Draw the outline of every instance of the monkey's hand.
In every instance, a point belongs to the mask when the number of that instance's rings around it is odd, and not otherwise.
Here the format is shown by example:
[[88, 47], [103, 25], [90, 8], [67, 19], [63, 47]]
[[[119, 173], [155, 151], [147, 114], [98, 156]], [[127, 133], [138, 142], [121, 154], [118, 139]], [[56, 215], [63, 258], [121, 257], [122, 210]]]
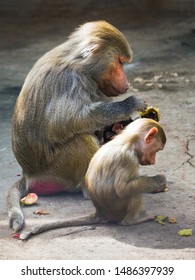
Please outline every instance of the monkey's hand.
[[141, 112], [145, 111], [148, 106], [145, 101], [140, 98], [133, 96], [131, 96], [124, 100], [125, 102], [130, 103], [128, 104], [132, 107], [133, 111], [141, 111]]
[[154, 178], [156, 183], [155, 185], [156, 185], [154, 190], [151, 192], [154, 193], [163, 192], [166, 187], [167, 181], [165, 176], [160, 174], [153, 177]]

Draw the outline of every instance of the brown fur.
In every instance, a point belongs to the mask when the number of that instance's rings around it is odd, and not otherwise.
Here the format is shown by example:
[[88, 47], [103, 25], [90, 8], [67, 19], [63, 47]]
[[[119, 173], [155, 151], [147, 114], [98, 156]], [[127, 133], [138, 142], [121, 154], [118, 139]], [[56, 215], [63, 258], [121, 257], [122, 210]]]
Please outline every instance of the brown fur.
[[151, 128], [156, 127], [158, 130], [156, 137], [160, 143], [164, 146], [166, 141], [165, 133], [159, 123], [149, 119], [139, 119], [128, 125], [124, 131], [114, 139], [101, 147], [93, 157], [89, 165], [85, 178], [86, 186], [91, 199], [96, 209], [96, 215], [70, 220], [63, 220], [52, 223], [45, 224], [31, 229], [28, 231], [21, 232], [20, 239], [26, 239], [32, 235], [56, 228], [96, 224], [104, 224], [108, 221], [117, 223], [123, 225], [129, 225], [138, 224], [155, 218], [153, 217], [146, 217], [142, 219], [139, 219], [139, 213], [142, 208], [142, 194], [148, 192], [161, 191], [165, 188], [166, 182], [166, 178], [162, 175], [157, 175], [152, 177], [139, 175], [139, 161], [138, 159], [136, 145], [140, 138], [146, 135]]
[[139, 163], [135, 146], [140, 136], [147, 132], [151, 127], [158, 127], [158, 133], [156, 137], [165, 144], [166, 138], [163, 130], [158, 122], [148, 119], [139, 119], [128, 125], [124, 131], [114, 139], [101, 147], [94, 156], [91, 161], [86, 176], [86, 183], [89, 194], [97, 212], [102, 216], [112, 221], [116, 221], [123, 224], [128, 223], [133, 223], [137, 221], [142, 204], [142, 193], [157, 191], [163, 184], [163, 189], [166, 181], [164, 175], [157, 175], [153, 177], [143, 176], [139, 176]]
[[84, 195], [87, 195], [83, 182], [88, 165], [92, 157], [99, 148], [99, 142], [94, 132], [112, 123], [127, 119], [133, 111], [142, 111], [147, 107], [145, 103], [135, 96], [131, 96], [120, 102], [112, 102], [111, 97], [122, 94], [127, 90], [128, 86], [127, 80], [123, 70], [123, 62], [131, 62], [131, 50], [123, 34], [117, 29], [105, 21], [98, 21], [84, 24], [71, 34], [67, 41], [48, 52], [37, 61], [27, 76], [15, 106], [12, 125], [12, 141], [14, 154], [23, 171], [23, 179], [15, 184], [11, 189], [8, 195], [8, 202], [10, 225], [16, 232], [24, 226], [24, 219], [19, 202], [21, 196], [28, 192], [32, 186], [43, 184], [47, 194], [47, 183], [59, 186], [65, 191], [74, 191], [83, 190]]

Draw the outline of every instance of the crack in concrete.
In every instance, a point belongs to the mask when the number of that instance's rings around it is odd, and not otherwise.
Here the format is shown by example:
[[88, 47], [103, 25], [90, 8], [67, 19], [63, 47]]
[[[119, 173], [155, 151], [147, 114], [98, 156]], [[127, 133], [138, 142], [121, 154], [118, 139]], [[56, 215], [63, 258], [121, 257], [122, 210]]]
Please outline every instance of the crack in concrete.
[[190, 150], [189, 145], [190, 145], [190, 141], [195, 140], [193, 139], [187, 139], [186, 146], [186, 153], [189, 157], [189, 159], [183, 164], [188, 163], [191, 165], [189, 166], [195, 167], [195, 165], [190, 161], [194, 159], [194, 155], [190, 154]]
[[[194, 160], [195, 155], [191, 154], [190, 151], [190, 147], [189, 149], [190, 143], [190, 141], [194, 141], [195, 139], [195, 138], [190, 138], [192, 139], [187, 139], [186, 142], [186, 152], [185, 152], [186, 154], [189, 158], [185, 161], [179, 166], [174, 169], [171, 170], [171, 172], [175, 172], [182, 168], [186, 163], [193, 167], [195, 167], [195, 165], [190, 161]], [[179, 139], [179, 137], [175, 136], [175, 138]]]

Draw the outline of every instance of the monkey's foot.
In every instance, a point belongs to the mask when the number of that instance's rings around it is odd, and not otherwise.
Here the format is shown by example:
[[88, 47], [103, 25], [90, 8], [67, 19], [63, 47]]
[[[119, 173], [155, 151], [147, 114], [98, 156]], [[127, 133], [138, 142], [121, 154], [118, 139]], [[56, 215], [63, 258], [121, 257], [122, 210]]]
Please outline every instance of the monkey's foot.
[[148, 216], [146, 217], [134, 220], [129, 221], [127, 220], [123, 220], [121, 223], [121, 225], [126, 226], [135, 225], [148, 222], [150, 221], [154, 221], [155, 220], [155, 216]]
[[30, 231], [22, 231], [19, 237], [20, 240], [27, 240], [32, 234], [32, 232]]
[[16, 232], [20, 231], [23, 228], [24, 224], [24, 217], [20, 209], [16, 208], [12, 208], [9, 213], [9, 224], [12, 229]]

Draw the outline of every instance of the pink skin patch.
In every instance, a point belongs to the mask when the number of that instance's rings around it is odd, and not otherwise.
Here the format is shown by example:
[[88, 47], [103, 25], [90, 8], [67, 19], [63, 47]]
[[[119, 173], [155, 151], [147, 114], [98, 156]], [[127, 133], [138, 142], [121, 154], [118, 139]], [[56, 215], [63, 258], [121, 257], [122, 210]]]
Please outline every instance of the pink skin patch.
[[61, 192], [65, 192], [66, 190], [64, 185], [56, 182], [35, 182], [30, 184], [29, 191], [37, 194], [38, 195], [51, 195], [56, 194]]

